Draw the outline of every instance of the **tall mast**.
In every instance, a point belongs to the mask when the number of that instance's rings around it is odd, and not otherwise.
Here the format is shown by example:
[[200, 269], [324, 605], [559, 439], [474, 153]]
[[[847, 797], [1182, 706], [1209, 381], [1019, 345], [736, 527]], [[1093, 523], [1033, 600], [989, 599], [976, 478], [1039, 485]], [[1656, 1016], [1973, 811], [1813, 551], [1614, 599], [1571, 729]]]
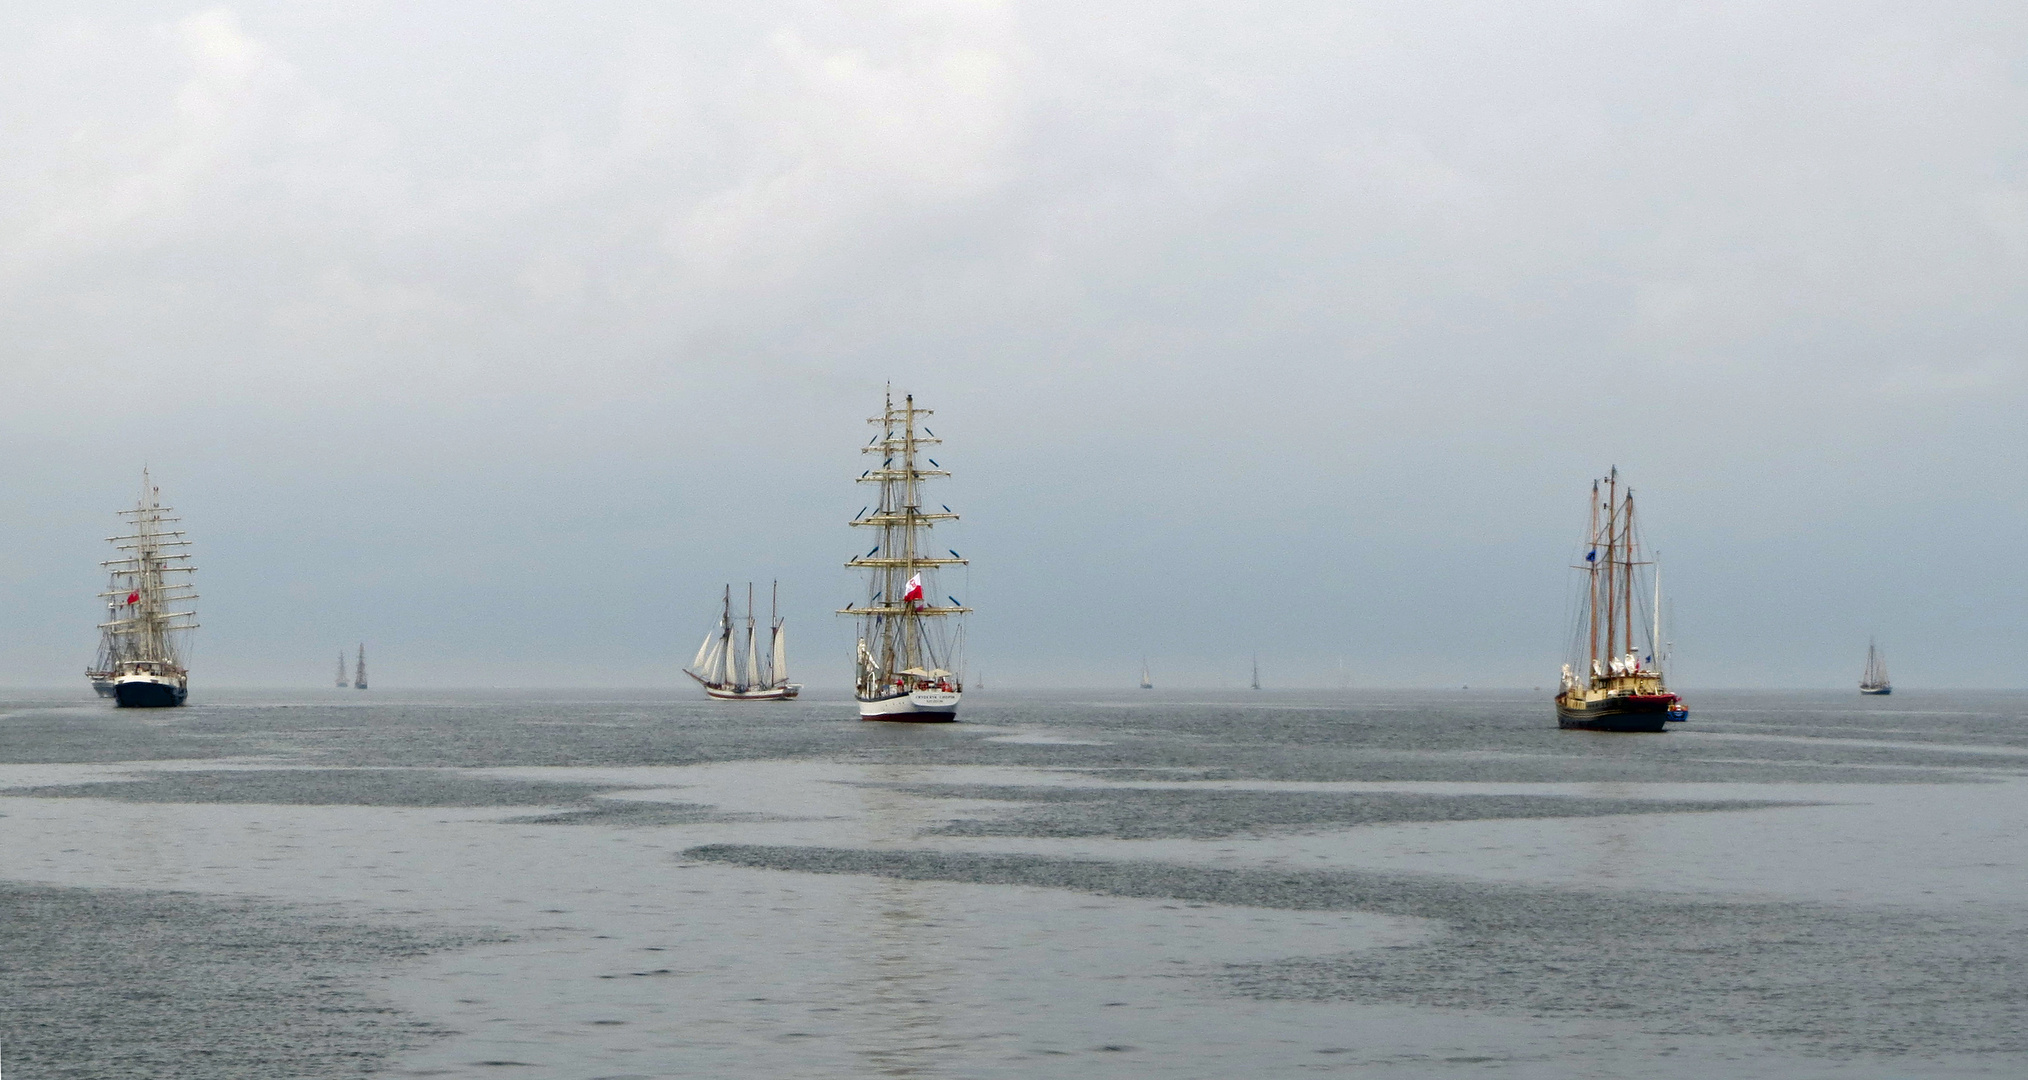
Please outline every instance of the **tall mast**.
[[1589, 515], [1590, 519], [1589, 535], [1590, 549], [1587, 554], [1588, 583], [1589, 587], [1588, 615], [1589, 631], [1588, 660], [1595, 671], [1599, 655], [1599, 557], [1602, 553], [1600, 549], [1599, 514], [1599, 483], [1595, 479], [1592, 486]]
[[354, 688], [359, 689], [366, 689], [368, 684], [366, 670], [364, 662], [364, 647], [362, 641], [358, 647], [357, 662], [355, 673]]
[[1655, 667], [1660, 671], [1666, 661], [1662, 647], [1662, 636], [1661, 627], [1662, 619], [1659, 557], [1659, 550], [1654, 559], [1654, 589], [1653, 630], [1650, 646]]
[[746, 642], [747, 646], [746, 675], [741, 688], [747, 688], [759, 681], [759, 666], [756, 648], [756, 632], [753, 599], [753, 585], [749, 581], [749, 592], [746, 622]]
[[1614, 466], [1608, 477], [1608, 495], [1605, 507], [1606, 521], [1606, 547], [1602, 560], [1603, 564], [1605, 601], [1605, 642], [1604, 657], [1608, 663], [1618, 654], [1617, 641], [1618, 505], [1617, 474]]
[[[189, 553], [172, 550], [191, 546], [182, 531], [163, 527], [180, 521], [160, 501], [159, 487], [153, 485], [149, 471], [144, 467], [142, 491], [134, 510], [118, 511], [132, 532], [109, 539], [117, 550], [128, 554], [100, 564], [111, 572], [112, 588], [102, 595], [110, 600], [114, 617], [100, 627], [123, 639], [123, 660], [158, 663], [173, 669], [181, 669], [174, 633], [196, 628], [193, 611], [177, 611], [169, 609], [197, 598], [187, 581], [172, 582], [168, 575], [194, 572]], [[117, 613], [123, 609], [129, 613], [123, 617]]]
[[1622, 606], [1623, 640], [1626, 653], [1637, 654], [1632, 634], [1633, 600], [1633, 583], [1635, 559], [1633, 517], [1634, 509], [1632, 488], [1629, 488], [1624, 498], [1624, 510], [1622, 518], [1623, 543], [1622, 547], [1624, 563], [1622, 587]]
[[733, 643], [733, 625], [730, 613], [730, 588], [728, 583], [724, 590], [721, 632], [722, 669], [719, 678], [722, 685], [727, 686], [735, 685], [737, 681], [736, 664], [736, 650]]
[[[839, 611], [862, 619], [859, 688], [863, 694], [891, 686], [908, 672], [928, 672], [941, 679], [954, 675], [956, 641], [931, 630], [924, 620], [960, 614], [969, 610], [953, 600], [948, 606], [940, 602], [934, 579], [937, 568], [967, 562], [953, 551], [948, 559], [928, 552], [926, 531], [939, 521], [958, 519], [946, 506], [941, 514], [923, 509], [922, 484], [927, 479], [950, 475], [924, 452], [940, 442], [922, 423], [932, 412], [915, 406], [910, 393], [897, 408], [889, 390], [883, 401], [883, 412], [869, 421], [880, 429], [861, 452], [879, 455], [881, 464], [862, 473], [859, 482], [876, 484], [879, 498], [851, 524], [877, 529], [878, 544], [846, 565], [869, 571], [865, 602]], [[921, 596], [909, 597], [909, 582], [920, 580]]]

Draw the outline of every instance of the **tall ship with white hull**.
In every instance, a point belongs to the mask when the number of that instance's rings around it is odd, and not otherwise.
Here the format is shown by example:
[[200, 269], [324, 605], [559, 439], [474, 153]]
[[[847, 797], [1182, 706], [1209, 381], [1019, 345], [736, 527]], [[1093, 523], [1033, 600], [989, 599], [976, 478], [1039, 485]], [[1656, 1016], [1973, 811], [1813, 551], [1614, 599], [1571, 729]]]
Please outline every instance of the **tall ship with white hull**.
[[113, 699], [122, 707], [170, 707], [183, 705], [188, 695], [188, 673], [183, 660], [183, 637], [196, 627], [193, 610], [176, 610], [197, 598], [186, 575], [194, 573], [184, 532], [170, 527], [179, 522], [172, 509], [161, 504], [159, 491], [144, 468], [142, 493], [135, 509], [120, 512], [128, 533], [108, 539], [124, 556], [101, 563], [111, 574], [112, 586], [106, 593], [112, 617], [100, 627], [106, 640], [116, 643], [110, 673]]
[[[1563, 666], [1561, 690], [1555, 700], [1560, 728], [1626, 732], [1661, 732], [1670, 721], [1687, 715], [1678, 695], [1667, 690], [1657, 658], [1661, 653], [1647, 619], [1636, 619], [1637, 602], [1647, 598], [1635, 582], [1642, 569], [1653, 565], [1641, 558], [1632, 488], [1622, 489], [1615, 467], [1606, 478], [1592, 482], [1590, 529], [1584, 562], [1577, 567], [1586, 572], [1580, 620], [1574, 635], [1574, 661]], [[1636, 629], [1649, 637], [1644, 650], [1636, 640]]]
[[855, 692], [862, 720], [954, 722], [962, 697], [963, 615], [971, 610], [936, 586], [939, 569], [967, 562], [953, 550], [935, 554], [930, 536], [936, 522], [958, 520], [946, 505], [938, 512], [925, 510], [922, 489], [926, 480], [950, 475], [927, 452], [941, 441], [922, 423], [932, 412], [915, 406], [911, 394], [897, 407], [888, 394], [882, 413], [869, 421], [880, 430], [862, 451], [882, 457], [878, 467], [864, 471], [858, 481], [877, 486], [878, 498], [850, 524], [872, 530], [878, 542], [847, 566], [866, 571], [866, 601], [839, 610], [859, 620]]
[[1870, 638], [1866, 665], [1859, 688], [1862, 694], [1880, 696], [1892, 694], [1892, 686], [1884, 662], [1874, 642]]
[[691, 668], [684, 671], [700, 684], [711, 698], [725, 700], [787, 700], [797, 697], [802, 686], [788, 681], [784, 621], [778, 614], [778, 582], [774, 587], [765, 649], [759, 643], [751, 583], [749, 583], [747, 613], [742, 619], [734, 614], [730, 604], [730, 586], [726, 586], [721, 620], [701, 645]]

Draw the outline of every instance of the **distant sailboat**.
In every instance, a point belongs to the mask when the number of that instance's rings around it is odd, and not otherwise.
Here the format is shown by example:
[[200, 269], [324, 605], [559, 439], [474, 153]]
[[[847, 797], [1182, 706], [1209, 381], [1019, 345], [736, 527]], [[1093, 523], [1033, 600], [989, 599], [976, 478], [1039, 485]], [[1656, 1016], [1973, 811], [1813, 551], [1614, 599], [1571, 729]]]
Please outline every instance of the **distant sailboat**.
[[363, 642], [359, 644], [353, 684], [354, 688], [360, 690], [368, 690], [368, 683], [364, 658]]
[[1152, 689], [1153, 685], [1149, 668], [1146, 660], [1144, 657], [1143, 670], [1141, 674], [1140, 685], [1140, 689]]
[[346, 659], [342, 651], [337, 656], [336, 680], [335, 684], [337, 688], [347, 688], [349, 684]]
[[1257, 652], [1252, 659], [1251, 689], [1257, 691], [1261, 689]]
[[[127, 635], [115, 628], [119, 623], [120, 604], [116, 597], [107, 604], [108, 622], [101, 625], [101, 639], [97, 655], [91, 668], [87, 670], [86, 675], [95, 692], [101, 697], [110, 698], [115, 696], [114, 678], [118, 664], [128, 649]], [[120, 582], [116, 574], [111, 586], [113, 592], [120, 592]]]
[[740, 619], [731, 613], [729, 584], [725, 587], [723, 613], [718, 626], [705, 638], [693, 663], [694, 670], [685, 670], [713, 698], [725, 700], [785, 700], [797, 697], [802, 686], [787, 681], [787, 672], [784, 621], [778, 614], [778, 582], [771, 603], [768, 646], [764, 654], [759, 645], [750, 583], [742, 649]]
[[1870, 638], [1867, 661], [1860, 685], [1860, 692], [1865, 695], [1887, 695], [1892, 693], [1892, 686], [1884, 663], [1874, 642]]

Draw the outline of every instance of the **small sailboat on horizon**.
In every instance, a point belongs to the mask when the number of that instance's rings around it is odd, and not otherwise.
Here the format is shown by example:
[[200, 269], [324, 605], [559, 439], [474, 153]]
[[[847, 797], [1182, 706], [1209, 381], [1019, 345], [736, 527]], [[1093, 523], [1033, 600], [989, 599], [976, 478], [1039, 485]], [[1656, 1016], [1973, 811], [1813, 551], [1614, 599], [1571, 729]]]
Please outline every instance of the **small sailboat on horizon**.
[[1144, 658], [1140, 682], [1140, 689], [1152, 689], [1153, 685], [1147, 660]]
[[751, 582], [748, 588], [748, 602], [745, 616], [735, 616], [730, 605], [730, 585], [725, 587], [721, 620], [701, 645], [691, 668], [684, 671], [700, 684], [711, 698], [723, 700], [787, 700], [797, 697], [802, 686], [787, 681], [787, 670], [784, 621], [778, 614], [778, 581], [771, 594], [771, 614], [765, 651], [759, 644]]
[[1890, 695], [1893, 689], [1884, 662], [1873, 640], [1869, 638], [1867, 661], [1859, 688], [1862, 695]]

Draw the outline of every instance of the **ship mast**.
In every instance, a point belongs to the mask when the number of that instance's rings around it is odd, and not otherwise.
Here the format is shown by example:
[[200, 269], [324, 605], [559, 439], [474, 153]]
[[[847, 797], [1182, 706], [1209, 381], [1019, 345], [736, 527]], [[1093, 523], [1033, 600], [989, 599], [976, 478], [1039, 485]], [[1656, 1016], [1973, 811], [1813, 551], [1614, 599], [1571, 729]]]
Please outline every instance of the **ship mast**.
[[[949, 476], [925, 450], [942, 442], [921, 424], [933, 411], [916, 407], [910, 394], [898, 408], [888, 391], [881, 414], [868, 421], [880, 429], [861, 452], [880, 455], [880, 466], [865, 471], [857, 480], [877, 486], [879, 499], [850, 524], [875, 530], [878, 542], [864, 555], [849, 561], [846, 566], [867, 571], [867, 600], [839, 611], [861, 619], [858, 687], [862, 695], [893, 684], [899, 675], [923, 679], [955, 676], [956, 642], [932, 631], [925, 621], [963, 614], [971, 610], [953, 599], [949, 605], [938, 604], [935, 574], [940, 567], [967, 563], [952, 550], [947, 558], [927, 551], [927, 532], [939, 521], [958, 520], [946, 506], [941, 514], [923, 509], [921, 485], [928, 479]], [[921, 596], [909, 597], [909, 582], [920, 581]]]
[[[173, 508], [160, 505], [159, 488], [153, 485], [148, 470], [144, 468], [142, 493], [135, 509], [118, 512], [133, 531], [109, 539], [116, 549], [130, 554], [101, 564], [110, 571], [114, 586], [101, 595], [110, 600], [116, 616], [100, 626], [124, 640], [125, 660], [157, 663], [179, 672], [182, 668], [175, 634], [195, 628], [194, 611], [173, 611], [167, 609], [197, 598], [187, 581], [172, 581], [166, 575], [194, 573], [195, 567], [186, 563], [189, 553], [168, 550], [191, 547], [182, 531], [163, 527], [182, 520], [170, 515]], [[116, 613], [124, 607], [131, 613], [123, 617]]]
[[1600, 546], [1599, 515], [1600, 509], [1598, 481], [1594, 479], [1591, 492], [1589, 534], [1590, 546], [1586, 556], [1589, 592], [1587, 611], [1589, 628], [1588, 661], [1591, 674], [1586, 675], [1587, 679], [1598, 671], [1599, 649], [1599, 564]]

